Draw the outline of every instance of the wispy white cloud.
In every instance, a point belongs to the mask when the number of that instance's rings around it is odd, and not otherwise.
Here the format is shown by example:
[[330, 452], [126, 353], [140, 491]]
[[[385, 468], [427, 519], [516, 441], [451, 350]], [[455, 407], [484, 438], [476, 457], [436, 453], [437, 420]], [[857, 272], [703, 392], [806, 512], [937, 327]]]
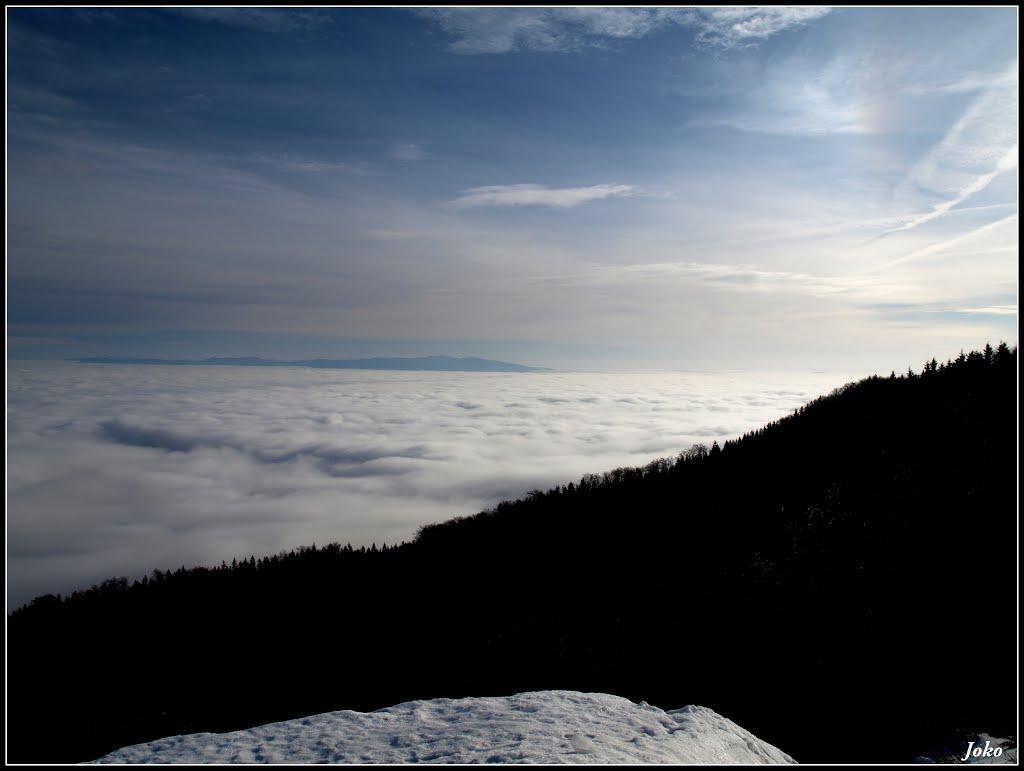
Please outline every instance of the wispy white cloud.
[[434, 22], [455, 39], [451, 46], [451, 51], [462, 54], [496, 54], [519, 50], [565, 52], [605, 45], [610, 40], [642, 38], [669, 25], [678, 25], [697, 30], [698, 43], [721, 48], [748, 45], [824, 16], [830, 9], [815, 7], [714, 8], [702, 9], [664, 7], [658, 8], [584, 8], [507, 8], [413, 9], [415, 13]]
[[893, 231], [912, 229], [942, 216], [961, 203], [985, 189], [1002, 173], [1016, 168], [1018, 164], [1018, 82], [1014, 65], [975, 99], [935, 146], [930, 149], [910, 170], [896, 191], [897, 198], [912, 199], [925, 195], [942, 199], [923, 214], [913, 215]]
[[1015, 86], [1017, 82], [1016, 65], [1015, 68], [996, 72], [982, 71], [964, 73], [952, 79], [935, 80], [934, 76], [929, 82], [918, 82], [907, 85], [904, 89], [908, 94], [956, 94], [987, 90], [995, 87], [1010, 86]]
[[12, 116], [25, 117], [52, 124], [60, 118], [81, 114], [82, 106], [79, 102], [60, 94], [48, 90], [22, 87], [12, 85], [8, 86], [8, 110]]
[[468, 189], [450, 203], [457, 208], [473, 208], [491, 206], [544, 206], [556, 208], [569, 208], [593, 201], [613, 197], [636, 195], [636, 189], [633, 185], [611, 184], [602, 184], [585, 187], [567, 188], [550, 188], [539, 184], [522, 184], [485, 186]]
[[689, 21], [698, 27], [698, 41], [714, 46], [728, 48], [748, 44], [773, 36], [789, 29], [805, 25], [830, 13], [831, 8], [812, 6], [784, 7], [730, 7], [698, 9]]
[[[738, 130], [788, 136], [922, 134], [951, 120], [945, 110], [961, 95], [978, 96], [978, 103], [963, 116], [964, 139], [985, 125], [992, 134], [1010, 113], [1016, 114], [1017, 63], [1000, 57], [982, 70], [976, 63], [965, 73], [950, 64], [948, 58], [914, 48], [905, 51], [906, 35], [898, 35], [899, 25], [893, 31], [863, 44], [838, 46], [824, 56], [814, 47], [798, 46], [776, 52], [769, 66], [751, 66], [746, 58], [711, 59], [710, 77], [689, 79], [678, 87], [681, 96], [714, 96], [713, 104], [690, 118], [688, 126], [724, 125]], [[839, 24], [829, 26], [830, 38]], [[731, 15], [744, 9], [725, 9]], [[740, 39], [735, 40], [736, 47], [744, 47]]]
[[305, 9], [242, 7], [182, 7], [168, 10], [200, 20], [220, 23], [225, 25], [250, 29], [273, 33], [306, 33], [316, 31], [333, 23], [330, 15], [320, 10]]
[[451, 9], [415, 9], [415, 13], [434, 22], [456, 40], [450, 45], [453, 52], [463, 54], [496, 54], [519, 50], [562, 52], [603, 44], [605, 40], [643, 37], [658, 28], [688, 15], [685, 10], [649, 8], [478, 8]]
[[593, 272], [587, 280], [606, 286], [625, 285], [638, 281], [650, 283], [697, 283], [714, 290], [748, 293], [779, 293], [804, 295], [818, 298], [843, 295], [859, 300], [876, 300], [896, 294], [907, 288], [869, 275], [816, 275], [803, 272], [770, 270], [747, 264], [727, 264], [683, 261], [602, 267]]
[[75, 11], [76, 17], [87, 23], [100, 23], [118, 25], [124, 24], [125, 20], [124, 16], [120, 15], [109, 9], [94, 9], [82, 8]]
[[410, 161], [421, 160], [430, 156], [420, 144], [409, 142], [403, 142], [393, 146], [390, 153], [391, 158], [402, 161]]
[[890, 127], [873, 122], [879, 111], [864, 95], [871, 92], [877, 98], [878, 90], [870, 82], [874, 68], [870, 58], [861, 52], [837, 51], [822, 60], [798, 48], [779, 56], [769, 67], [752, 68], [749, 63], [716, 62], [712, 70], [714, 77], [686, 83], [681, 89], [682, 96], [713, 94], [716, 105], [692, 116], [687, 126], [725, 126], [736, 130], [786, 136], [866, 135], [883, 132]]
[[[986, 224], [968, 232], [938, 241], [913, 251], [888, 262], [879, 269], [882, 270], [963, 248], [973, 251], [979, 249], [988, 252], [1010, 248], [1016, 249], [1016, 240], [1018, 215], [1016, 214]], [[994, 243], [984, 240], [989, 236], [1001, 234], [1005, 236], [1011, 236], [1009, 240], [1003, 238]]]
[[386, 240], [407, 240], [421, 237], [419, 233], [389, 228], [372, 228], [366, 231], [368, 236], [375, 239]]
[[1018, 311], [1018, 307], [1015, 303], [1011, 305], [1002, 305], [974, 308], [965, 308], [955, 309], [960, 313], [990, 315], [1017, 315]]
[[887, 232], [895, 232], [912, 229], [942, 216], [975, 194], [987, 188], [992, 181], [1003, 172], [1016, 168], [1018, 164], [1018, 147], [1014, 144], [998, 162], [994, 170], [985, 174], [978, 176], [957, 192], [956, 196], [933, 206], [931, 211], [914, 217], [900, 226]]
[[330, 161], [287, 154], [258, 153], [251, 156], [252, 160], [261, 165], [282, 170], [317, 174], [334, 172], [349, 173], [363, 172], [367, 169], [366, 164]]
[[186, 101], [195, 106], [202, 107], [208, 107], [212, 105], [214, 101], [212, 98], [205, 94], [197, 91], [196, 93], [190, 94], [185, 97]]

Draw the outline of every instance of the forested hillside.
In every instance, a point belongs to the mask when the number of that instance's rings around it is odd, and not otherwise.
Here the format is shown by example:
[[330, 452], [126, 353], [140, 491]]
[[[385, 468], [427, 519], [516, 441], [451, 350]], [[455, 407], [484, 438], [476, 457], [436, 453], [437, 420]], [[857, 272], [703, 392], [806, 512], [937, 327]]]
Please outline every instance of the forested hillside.
[[905, 373], [854, 382], [739, 440], [581, 479], [477, 514], [422, 528], [412, 543], [369, 549], [334, 544], [203, 568], [157, 571], [137, 582], [119, 578], [68, 597], [43, 596], [8, 617], [8, 761], [54, 762], [90, 760], [127, 744], [188, 732], [229, 730], [338, 709], [369, 710], [416, 699], [510, 694], [549, 689], [605, 692], [671, 709], [694, 703], [710, 707], [802, 762], [906, 762], [957, 731], [1015, 731], [1017, 487], [1017, 350], [1003, 345]]

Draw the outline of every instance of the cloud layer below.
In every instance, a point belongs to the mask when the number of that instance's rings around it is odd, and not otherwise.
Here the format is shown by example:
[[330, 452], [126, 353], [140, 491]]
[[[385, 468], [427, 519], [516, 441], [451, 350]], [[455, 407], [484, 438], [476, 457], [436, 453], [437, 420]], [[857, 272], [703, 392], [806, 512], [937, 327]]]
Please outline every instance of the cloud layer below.
[[732, 376], [692, 373], [667, 375], [426, 373], [125, 366], [35, 362], [13, 364], [9, 370], [8, 477], [8, 608], [46, 592], [68, 592], [117, 574], [137, 578], [152, 571], [272, 553], [312, 542], [393, 543], [412, 538], [419, 525], [475, 512], [501, 501], [624, 465], [641, 465], [701, 443], [722, 442], [777, 418], [854, 377], [838, 374]]

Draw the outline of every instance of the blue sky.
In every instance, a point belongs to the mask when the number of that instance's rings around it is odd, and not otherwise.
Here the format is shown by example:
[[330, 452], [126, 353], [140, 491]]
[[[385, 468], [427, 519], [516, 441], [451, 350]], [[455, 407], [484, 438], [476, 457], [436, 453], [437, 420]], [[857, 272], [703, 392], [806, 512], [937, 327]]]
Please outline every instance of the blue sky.
[[7, 357], [54, 358], [89, 355], [327, 357], [382, 355], [476, 355], [560, 368], [611, 369], [777, 368], [888, 371], [1003, 340], [1017, 343], [1017, 8], [827, 9], [805, 8], [224, 9], [7, 9]]

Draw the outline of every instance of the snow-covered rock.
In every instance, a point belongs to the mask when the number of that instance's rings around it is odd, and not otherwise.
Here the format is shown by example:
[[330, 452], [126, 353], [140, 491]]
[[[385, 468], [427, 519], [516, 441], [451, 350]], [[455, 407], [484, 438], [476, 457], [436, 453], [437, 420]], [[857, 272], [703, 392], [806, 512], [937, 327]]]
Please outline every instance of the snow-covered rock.
[[483, 697], [414, 701], [369, 713], [344, 710], [222, 734], [202, 733], [168, 738], [123, 748], [99, 759], [96, 763], [477, 763], [481, 762], [556, 763], [695, 763], [705, 764], [796, 763], [792, 758], [709, 708], [694, 706], [668, 711], [613, 695], [567, 691], [528, 692], [509, 697]]

